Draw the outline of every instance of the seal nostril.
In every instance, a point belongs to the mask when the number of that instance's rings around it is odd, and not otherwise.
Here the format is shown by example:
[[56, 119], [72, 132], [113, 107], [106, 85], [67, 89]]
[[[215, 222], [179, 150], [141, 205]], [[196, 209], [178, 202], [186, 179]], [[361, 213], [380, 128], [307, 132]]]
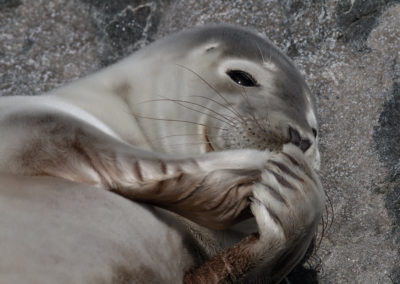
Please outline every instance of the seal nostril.
[[297, 130], [291, 127], [289, 127], [290, 142], [295, 145], [299, 147], [303, 152], [307, 151], [310, 147], [312, 143], [311, 142], [309, 139], [303, 139], [300, 134]]
[[299, 148], [304, 152], [310, 148], [311, 144], [310, 140], [306, 139], [305, 139], [301, 141], [300, 144]]
[[298, 131], [295, 129], [291, 127], [289, 127], [290, 142], [295, 145], [299, 147], [302, 140], [300, 135]]

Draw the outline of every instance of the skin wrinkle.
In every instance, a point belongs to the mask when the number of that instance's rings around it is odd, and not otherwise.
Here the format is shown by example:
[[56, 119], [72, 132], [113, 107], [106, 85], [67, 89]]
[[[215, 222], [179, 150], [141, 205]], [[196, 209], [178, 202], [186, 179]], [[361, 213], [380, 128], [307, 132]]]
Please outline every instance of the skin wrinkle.
[[188, 189], [185, 190], [186, 195], [182, 197], [177, 197], [179, 198], [174, 201], [172, 201], [169, 203], [177, 205], [182, 203], [191, 198], [195, 193], [195, 191], [203, 185], [204, 181], [207, 177], [203, 177], [205, 178], [198, 184], [193, 188], [194, 187], [190, 187], [190, 190]]
[[272, 174], [281, 185], [286, 187], [292, 190], [297, 190], [298, 192], [298, 189], [293, 185], [283, 178], [282, 176], [270, 169], [267, 169], [268, 172]]
[[263, 182], [262, 181], [263, 186], [265, 186], [270, 192], [272, 196], [280, 202], [284, 204], [286, 206], [288, 206], [288, 203], [285, 198], [280, 195], [273, 187]]
[[268, 162], [278, 167], [281, 171], [297, 180], [301, 182], [304, 182], [304, 180], [298, 176], [291, 170], [286, 166], [279, 162], [273, 160], [269, 160]]
[[137, 160], [133, 163], [133, 168], [136, 179], [140, 180], [139, 181], [139, 182], [143, 182], [144, 181], [141, 167], [140, 162], [141, 161]]
[[[218, 173], [212, 173], [211, 176], [205, 176], [199, 184], [195, 184], [195, 186], [185, 187], [185, 196], [181, 197], [174, 197], [174, 195], [164, 200], [162, 199], [157, 200], [153, 194], [157, 195], [161, 192], [161, 188], [162, 188], [164, 193], [170, 188], [171, 182], [175, 184], [174, 181], [175, 178], [171, 178], [168, 180], [158, 181], [158, 186], [155, 187], [155, 191], [149, 198], [153, 199], [150, 202], [169, 209], [175, 211], [174, 207], [182, 207], [186, 203], [191, 204], [191, 200], [194, 194], [198, 194], [203, 186], [206, 191], [209, 185], [205, 185], [213, 181], [208, 181], [208, 178], [213, 176]], [[224, 203], [220, 203], [231, 199], [227, 198], [223, 198], [219, 197], [220, 202], [214, 206], [209, 208], [210, 211], [219, 210], [219, 207]], [[228, 209], [227, 208], [228, 212], [233, 212], [226, 215], [227, 216], [236, 215], [236, 212], [240, 212], [243, 211], [238, 209], [236, 204], [236, 208]], [[149, 202], [149, 201], [145, 196], [140, 197], [130, 196], [132, 198]], [[186, 209], [184, 211], [178, 210], [175, 212], [186, 215]], [[176, 178], [182, 179], [183, 175], [179, 174]], [[244, 175], [246, 180], [250, 179], [248, 175]], [[231, 190], [228, 188], [226, 192], [227, 196]], [[213, 183], [213, 187], [218, 187], [218, 184]], [[185, 205], [184, 207], [189, 209], [190, 206]], [[254, 179], [252, 177], [250, 183], [252, 183]], [[122, 192], [120, 192], [124, 195], [129, 196]], [[239, 206], [243, 204], [244, 203], [239, 203]], [[259, 175], [257, 172], [257, 179]], [[233, 183], [236, 181], [232, 181]], [[160, 185], [162, 183], [162, 187]], [[213, 178], [210, 179], [213, 180]]]
[[275, 223], [282, 228], [283, 228], [282, 223], [277, 214], [274, 213], [271, 209], [266, 206], [265, 207], [268, 212], [268, 213], [272, 218]]
[[288, 158], [291, 162], [292, 164], [298, 167], [300, 166], [298, 162], [291, 156], [288, 154], [284, 152], [281, 153]]
[[84, 151], [79, 143], [80, 142], [75, 141], [71, 146], [75, 151], [85, 159], [91, 168], [94, 169], [100, 179], [102, 184], [104, 185], [108, 184], [107, 183], [104, 177], [96, 168], [92, 160], [88, 154]]
[[[301, 169], [302, 169], [305, 174], [314, 182], [316, 182], [316, 181], [313, 174], [312, 174], [310, 169], [308, 165], [303, 162], [301, 164], [295, 160], [292, 156], [286, 153], [282, 152], [282, 154], [290, 160], [292, 164]], [[316, 176], [317, 178], [319, 177], [317, 176]], [[317, 175], [316, 173], [315, 175]]]
[[164, 161], [160, 160], [159, 159], [160, 167], [162, 174], [166, 175], [168, 173], [168, 169], [167, 165]]

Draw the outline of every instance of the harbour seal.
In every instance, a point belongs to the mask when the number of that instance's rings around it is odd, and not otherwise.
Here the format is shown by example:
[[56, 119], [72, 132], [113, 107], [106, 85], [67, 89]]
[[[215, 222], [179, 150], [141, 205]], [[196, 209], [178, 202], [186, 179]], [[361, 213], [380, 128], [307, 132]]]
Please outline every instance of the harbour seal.
[[230, 26], [208, 26], [179, 33], [156, 42], [116, 64], [76, 82], [41, 96], [31, 97], [0, 97], [0, 209], [0, 244], [3, 256], [0, 261], [1, 277], [4, 283], [184, 283], [220, 283], [228, 281], [265, 281], [273, 283], [281, 280], [303, 256], [314, 235], [321, 216], [324, 202], [322, 187], [315, 170], [319, 167], [319, 158], [314, 100], [301, 76], [288, 58], [264, 38], [253, 32]]

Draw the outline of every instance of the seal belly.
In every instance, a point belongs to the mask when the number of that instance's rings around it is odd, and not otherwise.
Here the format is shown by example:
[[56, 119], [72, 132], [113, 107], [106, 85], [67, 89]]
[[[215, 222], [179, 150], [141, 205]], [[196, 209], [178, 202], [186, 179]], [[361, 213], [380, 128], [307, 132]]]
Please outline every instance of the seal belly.
[[173, 222], [171, 218], [165, 218], [169, 213], [127, 200], [107, 191], [82, 184], [67, 182], [61, 179], [48, 177], [28, 177], [0, 174], [0, 249], [2, 253], [0, 260], [0, 271], [3, 283], [127, 283], [179, 283], [183, 277], [183, 273], [193, 265], [193, 260], [188, 251], [184, 240], [185, 234], [177, 222]]

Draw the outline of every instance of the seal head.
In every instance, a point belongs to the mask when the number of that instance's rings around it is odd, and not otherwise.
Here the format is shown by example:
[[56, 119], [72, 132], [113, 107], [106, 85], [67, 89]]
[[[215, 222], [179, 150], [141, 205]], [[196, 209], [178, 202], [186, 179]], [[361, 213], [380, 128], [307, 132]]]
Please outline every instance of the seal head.
[[[279, 151], [285, 143], [293, 143], [302, 150], [315, 168], [319, 168], [319, 155], [317, 143], [318, 127], [315, 112], [315, 100], [301, 75], [289, 58], [280, 52], [268, 39], [250, 31], [235, 27], [218, 25], [199, 28], [179, 33], [157, 42], [135, 54], [136, 66], [135, 70], [143, 70], [134, 76], [139, 78], [140, 82], [135, 83], [136, 89], [135, 96], [131, 98], [131, 106], [149, 142], [154, 150], [169, 153], [173, 152], [190, 154], [224, 150], [249, 148], [263, 150]], [[144, 78], [142, 74], [152, 74], [152, 78]], [[138, 92], [143, 94], [138, 101]]]

